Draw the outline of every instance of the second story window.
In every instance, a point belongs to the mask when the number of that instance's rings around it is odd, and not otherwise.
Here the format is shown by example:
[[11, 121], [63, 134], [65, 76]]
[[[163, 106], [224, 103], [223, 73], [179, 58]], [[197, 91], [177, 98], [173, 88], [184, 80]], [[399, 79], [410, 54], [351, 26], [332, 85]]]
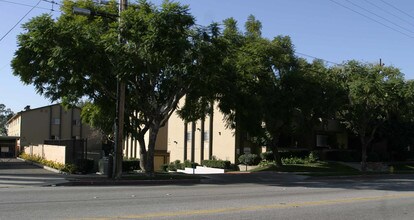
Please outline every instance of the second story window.
[[53, 124], [56, 125], [60, 125], [60, 118], [54, 118], [53, 120]]

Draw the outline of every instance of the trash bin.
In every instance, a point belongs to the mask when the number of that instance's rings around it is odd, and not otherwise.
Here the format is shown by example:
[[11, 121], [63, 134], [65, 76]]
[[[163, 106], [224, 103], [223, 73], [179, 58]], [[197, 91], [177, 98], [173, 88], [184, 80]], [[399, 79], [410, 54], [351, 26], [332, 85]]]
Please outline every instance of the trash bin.
[[103, 158], [99, 160], [98, 164], [99, 168], [99, 173], [103, 175], [107, 175], [109, 177], [107, 178], [112, 178], [113, 162], [113, 157], [114, 156], [110, 155], [107, 157], [103, 157]]

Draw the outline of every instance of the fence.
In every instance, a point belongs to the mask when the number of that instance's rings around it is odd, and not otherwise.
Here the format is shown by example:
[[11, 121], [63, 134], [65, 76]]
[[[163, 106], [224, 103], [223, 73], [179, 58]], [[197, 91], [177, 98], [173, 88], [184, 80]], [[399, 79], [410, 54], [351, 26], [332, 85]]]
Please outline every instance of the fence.
[[75, 165], [78, 159], [85, 159], [87, 156], [87, 144], [86, 140], [81, 140], [45, 140], [44, 144], [38, 145], [33, 145], [24, 147], [24, 151], [26, 154], [39, 156], [45, 159], [65, 164], [71, 163]]
[[24, 149], [24, 153], [30, 155], [34, 156], [38, 156], [47, 160], [58, 162], [64, 164], [66, 163], [66, 146], [47, 145], [43, 144], [41, 145], [35, 145], [25, 146]]
[[52, 145], [65, 146], [66, 148], [66, 153], [65, 157], [66, 163], [70, 163], [75, 164], [78, 159], [83, 159], [87, 158], [87, 140], [85, 139], [71, 139], [69, 140], [46, 140], [45, 139], [44, 144]]

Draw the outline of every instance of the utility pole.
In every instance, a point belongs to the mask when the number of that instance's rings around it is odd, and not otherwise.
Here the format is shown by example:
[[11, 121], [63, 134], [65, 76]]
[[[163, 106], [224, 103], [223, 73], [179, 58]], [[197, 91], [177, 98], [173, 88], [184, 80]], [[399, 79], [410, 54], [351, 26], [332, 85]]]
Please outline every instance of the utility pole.
[[[122, 172], [123, 150], [123, 146], [124, 138], [123, 134], [124, 122], [125, 98], [125, 83], [122, 78], [118, 75], [117, 82], [117, 98], [116, 109], [115, 136], [115, 155], [114, 160], [113, 173], [112, 177], [115, 179], [121, 178]], [[127, 0], [119, 0], [119, 14], [118, 21], [120, 26], [121, 22], [121, 15], [122, 11], [126, 10], [127, 6]], [[125, 41], [123, 38], [121, 29], [119, 29], [118, 38], [121, 47], [124, 43], [125, 45]]]

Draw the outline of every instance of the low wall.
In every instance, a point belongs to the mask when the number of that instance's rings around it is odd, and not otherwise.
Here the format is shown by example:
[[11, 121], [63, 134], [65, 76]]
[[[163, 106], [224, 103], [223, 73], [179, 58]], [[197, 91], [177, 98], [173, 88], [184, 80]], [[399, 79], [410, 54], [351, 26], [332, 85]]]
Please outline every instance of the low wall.
[[27, 154], [33, 156], [35, 155], [44, 158], [44, 159], [64, 164], [66, 163], [66, 147], [64, 146], [50, 145], [32, 145], [28, 146], [25, 146], [24, 149], [25, 154]]

